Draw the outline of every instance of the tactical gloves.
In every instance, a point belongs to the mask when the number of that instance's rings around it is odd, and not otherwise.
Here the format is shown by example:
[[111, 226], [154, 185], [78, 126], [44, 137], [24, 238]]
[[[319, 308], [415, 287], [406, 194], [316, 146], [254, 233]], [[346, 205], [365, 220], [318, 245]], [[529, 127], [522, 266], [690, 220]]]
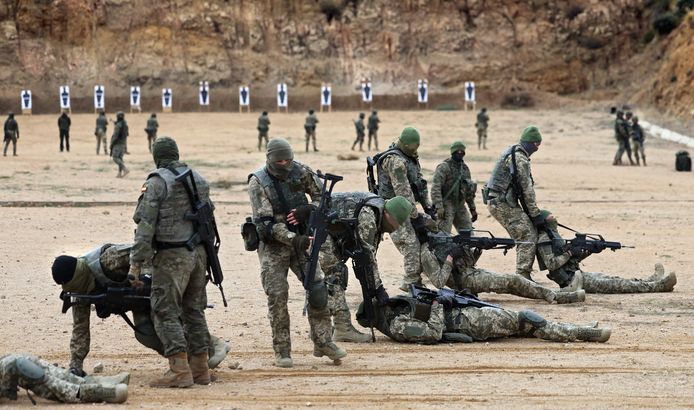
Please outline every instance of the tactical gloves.
[[454, 303], [453, 297], [446, 295], [438, 295], [435, 300], [440, 304], [446, 309], [450, 309], [453, 307]]
[[470, 209], [471, 218], [471, 222], [475, 222], [478, 218], [478, 214], [475, 207]]
[[456, 246], [456, 247], [452, 249], [449, 253], [451, 257], [453, 257], [454, 260], [461, 257], [465, 254], [465, 251], [462, 246]]
[[296, 235], [292, 240], [292, 245], [297, 252], [302, 252], [308, 249], [308, 248], [310, 244], [310, 240], [308, 236], [304, 235]]
[[384, 306], [388, 303], [389, 299], [389, 295], [388, 294], [382, 285], [377, 288], [375, 292], [375, 296], [377, 300], [379, 306], [383, 307]]
[[304, 224], [308, 222], [311, 212], [317, 208], [313, 205], [309, 204], [307, 205], [303, 205], [298, 207], [290, 213], [294, 215], [294, 219], [300, 224]]
[[536, 216], [531, 218], [532, 223], [535, 228], [539, 229], [543, 229], [546, 225], [545, 220], [546, 220], [546, 216], [545, 215], [541, 213]]

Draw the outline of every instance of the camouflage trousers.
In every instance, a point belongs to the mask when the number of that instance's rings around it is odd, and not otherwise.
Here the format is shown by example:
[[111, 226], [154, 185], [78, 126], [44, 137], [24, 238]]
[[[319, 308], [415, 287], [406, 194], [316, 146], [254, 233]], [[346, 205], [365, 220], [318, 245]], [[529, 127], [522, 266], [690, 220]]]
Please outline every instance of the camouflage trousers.
[[103, 129], [97, 129], [95, 133], [96, 141], [96, 154], [98, 155], [101, 147], [103, 144], [103, 150], [104, 154], [108, 155], [107, 148], [106, 131]]
[[460, 285], [456, 285], [456, 288], [460, 287], [461, 290], [466, 288], [475, 293], [480, 293], [493, 292], [499, 294], [510, 294], [526, 298], [535, 299], [542, 299], [551, 303], [555, 298], [555, 293], [552, 289], [542, 286], [535, 282], [518, 275], [498, 273], [477, 268], [474, 268], [461, 275]]
[[263, 139], [264, 141], [264, 146], [265, 150], [267, 148], [268, 140], [268, 131], [259, 131], [258, 140], [258, 151], [261, 151], [261, 147], [263, 146]]
[[[270, 243], [260, 242], [258, 253], [260, 264], [262, 285], [267, 297], [268, 307], [268, 316], [272, 331], [274, 353], [291, 352], [290, 327], [290, 319], [288, 309], [288, 292], [289, 286], [287, 276], [290, 268], [299, 280], [303, 281], [303, 273], [306, 269], [307, 259], [303, 253], [299, 255], [289, 246], [275, 242]], [[309, 325], [311, 329], [310, 336], [314, 344], [322, 346], [332, 341], [332, 329], [330, 319], [330, 312], [327, 306], [322, 309], [315, 309], [308, 304], [307, 308]], [[319, 264], [314, 281], [318, 282], [324, 280], [324, 276]]]
[[[68, 403], [79, 403], [78, 392], [79, 394], [80, 385], [85, 383], [85, 379], [74, 375], [67, 370], [50, 364], [45, 361], [29, 355], [10, 354], [0, 358], [0, 396], [15, 393], [15, 399], [17, 387], [28, 389], [38, 396], [50, 400]], [[35, 382], [22, 378], [16, 367], [16, 361], [20, 358], [24, 358], [43, 368], [45, 373], [44, 380], [40, 382]]]
[[591, 327], [585, 327], [572, 324], [547, 321], [542, 328], [533, 328], [526, 324], [521, 325], [519, 318], [519, 312], [498, 308], [453, 308], [452, 319], [455, 328], [460, 332], [468, 335], [477, 341], [483, 341], [489, 339], [509, 337], [532, 337], [559, 342], [570, 342], [580, 340], [581, 332], [585, 330], [595, 330]]
[[117, 144], [112, 147], [111, 151], [111, 155], [113, 160], [118, 166], [119, 174], [127, 169], [124, 162], [123, 157], [126, 151], [125, 145], [121, 144]]
[[17, 141], [18, 139], [15, 134], [14, 136], [10, 137], [5, 137], [3, 141], [3, 155], [5, 155], [6, 156], [8, 148], [10, 143], [12, 143], [13, 151], [13, 155], [17, 155]]
[[490, 202], [488, 208], [491, 214], [505, 229], [513, 240], [533, 242], [526, 244], [518, 244], [516, 247], [516, 273], [529, 279], [535, 258], [538, 234], [530, 219], [520, 206], [511, 206], [498, 199], [494, 199], [494, 203]]
[[582, 272], [583, 278], [583, 289], [588, 293], [616, 294], [625, 293], [643, 293], [658, 292], [662, 291], [663, 286], [660, 282], [655, 280], [627, 279], [616, 276], [610, 276], [600, 273]]
[[155, 330], [164, 347], [164, 356], [169, 357], [177, 353], [186, 352], [193, 354], [207, 352], [209, 344], [209, 334], [204, 311], [207, 305], [207, 299], [205, 287], [207, 282], [206, 273], [206, 254], [202, 245], [191, 251], [184, 247], [180, 248], [167, 249], [158, 251], [153, 260], [152, 288], [151, 295], [152, 318]]
[[644, 160], [644, 166], [645, 164], [645, 154], [644, 145], [642, 141], [632, 141], [632, 150], [634, 154], [636, 161], [639, 162], [640, 158]]
[[305, 137], [306, 147], [306, 152], [308, 152], [309, 147], [309, 143], [312, 142], [312, 146], [314, 151], [317, 151], [316, 144], [316, 134], [315, 130], [310, 130], [312, 131], [306, 131]]
[[445, 215], [443, 219], [438, 222], [438, 229], [447, 233], [451, 233], [452, 227], [455, 227], [457, 231], [465, 229], [472, 229], [471, 217], [466, 205], [462, 202], [457, 205], [451, 201], [446, 201], [444, 204], [444, 209]]
[[337, 252], [333, 239], [329, 236], [321, 248], [319, 255], [319, 263], [325, 275], [325, 282], [328, 289], [328, 308], [335, 323], [351, 323], [351, 317], [349, 308], [346, 301], [345, 291], [347, 287], [349, 271], [346, 265], [341, 259]]
[[479, 127], [477, 128], [478, 142], [478, 149], [482, 149], [480, 148], [486, 149], [487, 133], [487, 128]]
[[378, 150], [378, 130], [369, 130], [368, 133], [368, 149], [371, 150], [372, 139], [373, 139], [375, 150]]
[[623, 155], [626, 152], [629, 159], [631, 160], [632, 157], [631, 152], [631, 148], [629, 142], [629, 140], [621, 139], [617, 139], [618, 147], [614, 160], [615, 163], [621, 163]]
[[396, 230], [390, 234], [393, 243], [404, 258], [403, 266], [405, 274], [401, 287], [404, 290], [408, 289], [408, 285], [414, 283], [421, 283], [420, 245], [413, 227], [409, 218]]
[[148, 146], [149, 152], [152, 152], [152, 146], [154, 142], [157, 138], [157, 131], [155, 130], [153, 131], [146, 131], [147, 135], [148, 142]]

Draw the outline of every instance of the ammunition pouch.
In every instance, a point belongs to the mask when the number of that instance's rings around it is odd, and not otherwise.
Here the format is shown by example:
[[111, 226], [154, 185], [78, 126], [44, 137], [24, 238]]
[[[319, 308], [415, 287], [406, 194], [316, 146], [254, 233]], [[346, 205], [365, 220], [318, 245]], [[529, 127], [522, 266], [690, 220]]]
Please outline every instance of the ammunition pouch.
[[546, 277], [558, 284], [561, 288], [569, 285], [573, 279], [576, 272], [565, 269], [563, 267], [557, 270], [551, 271]]
[[314, 282], [308, 290], [308, 302], [311, 307], [315, 309], [323, 309], [327, 306], [328, 302], [328, 291], [325, 282]]
[[252, 217], [247, 217], [245, 223], [241, 227], [241, 233], [244, 243], [244, 247], [246, 251], [255, 251], [258, 249], [260, 240], [256, 225], [252, 221]]
[[519, 330], [524, 333], [530, 334], [536, 330], [541, 328], [545, 326], [548, 322], [542, 316], [535, 312], [530, 310], [523, 310], [518, 313]]
[[15, 363], [17, 371], [19, 376], [27, 381], [32, 385], [40, 383], [44, 381], [45, 375], [45, 371], [43, 368], [32, 361], [24, 357], [18, 357]]
[[275, 222], [273, 217], [267, 216], [265, 217], [257, 218], [254, 222], [259, 241], [266, 242], [272, 242], [272, 229]]

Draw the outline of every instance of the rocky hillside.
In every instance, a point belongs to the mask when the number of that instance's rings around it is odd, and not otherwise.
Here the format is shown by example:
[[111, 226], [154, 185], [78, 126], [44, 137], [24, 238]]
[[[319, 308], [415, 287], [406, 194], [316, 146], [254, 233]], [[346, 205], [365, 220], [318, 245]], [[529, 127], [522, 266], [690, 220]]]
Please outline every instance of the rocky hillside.
[[[610, 0], [351, 0], [4, 0], [0, 8], [0, 109], [18, 109], [19, 89], [33, 89], [35, 111], [56, 110], [58, 85], [71, 84], [74, 108], [90, 109], [93, 84], [105, 84], [110, 105], [126, 106], [129, 85], [142, 86], [144, 109], [158, 107], [161, 86], [173, 88], [178, 110], [195, 106], [197, 82], [209, 81], [217, 109], [235, 109], [238, 84], [251, 83], [253, 96], [270, 107], [276, 81], [283, 80], [290, 86], [290, 99], [297, 110], [314, 103], [321, 82], [332, 82], [337, 104], [348, 106], [359, 103], [355, 93], [363, 76], [373, 80], [377, 106], [408, 106], [399, 99], [381, 97], [413, 92], [416, 78], [429, 78], [433, 103], [457, 102], [464, 81], [477, 81], [479, 100], [486, 104], [532, 104], [533, 97], [545, 93], [564, 95], [604, 90], [611, 91], [632, 80], [621, 76], [624, 64], [644, 49], [644, 36], [649, 34], [655, 3], [662, 5], [668, 1]], [[665, 40], [655, 37], [647, 47], [668, 47], [657, 63], [659, 92], [649, 97], [654, 104], [666, 105], [680, 94], [662, 88], [674, 73], [679, 82], [690, 78], [692, 44], [691, 18]]]

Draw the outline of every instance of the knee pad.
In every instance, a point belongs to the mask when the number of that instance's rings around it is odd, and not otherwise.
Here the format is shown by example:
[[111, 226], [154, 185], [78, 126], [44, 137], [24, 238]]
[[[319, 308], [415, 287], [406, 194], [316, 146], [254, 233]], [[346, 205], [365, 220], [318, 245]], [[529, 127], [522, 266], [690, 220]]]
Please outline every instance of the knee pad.
[[518, 313], [519, 326], [521, 330], [526, 330], [533, 331], [537, 329], [541, 328], [545, 326], [547, 322], [542, 316], [535, 312], [530, 310], [523, 310]]
[[24, 379], [33, 384], [43, 382], [45, 375], [45, 371], [43, 368], [32, 361], [24, 357], [20, 357], [15, 361], [17, 370], [19, 376]]
[[328, 300], [328, 293], [327, 288], [324, 282], [313, 283], [308, 292], [308, 302], [311, 307], [317, 309], [323, 309], [327, 306]]

